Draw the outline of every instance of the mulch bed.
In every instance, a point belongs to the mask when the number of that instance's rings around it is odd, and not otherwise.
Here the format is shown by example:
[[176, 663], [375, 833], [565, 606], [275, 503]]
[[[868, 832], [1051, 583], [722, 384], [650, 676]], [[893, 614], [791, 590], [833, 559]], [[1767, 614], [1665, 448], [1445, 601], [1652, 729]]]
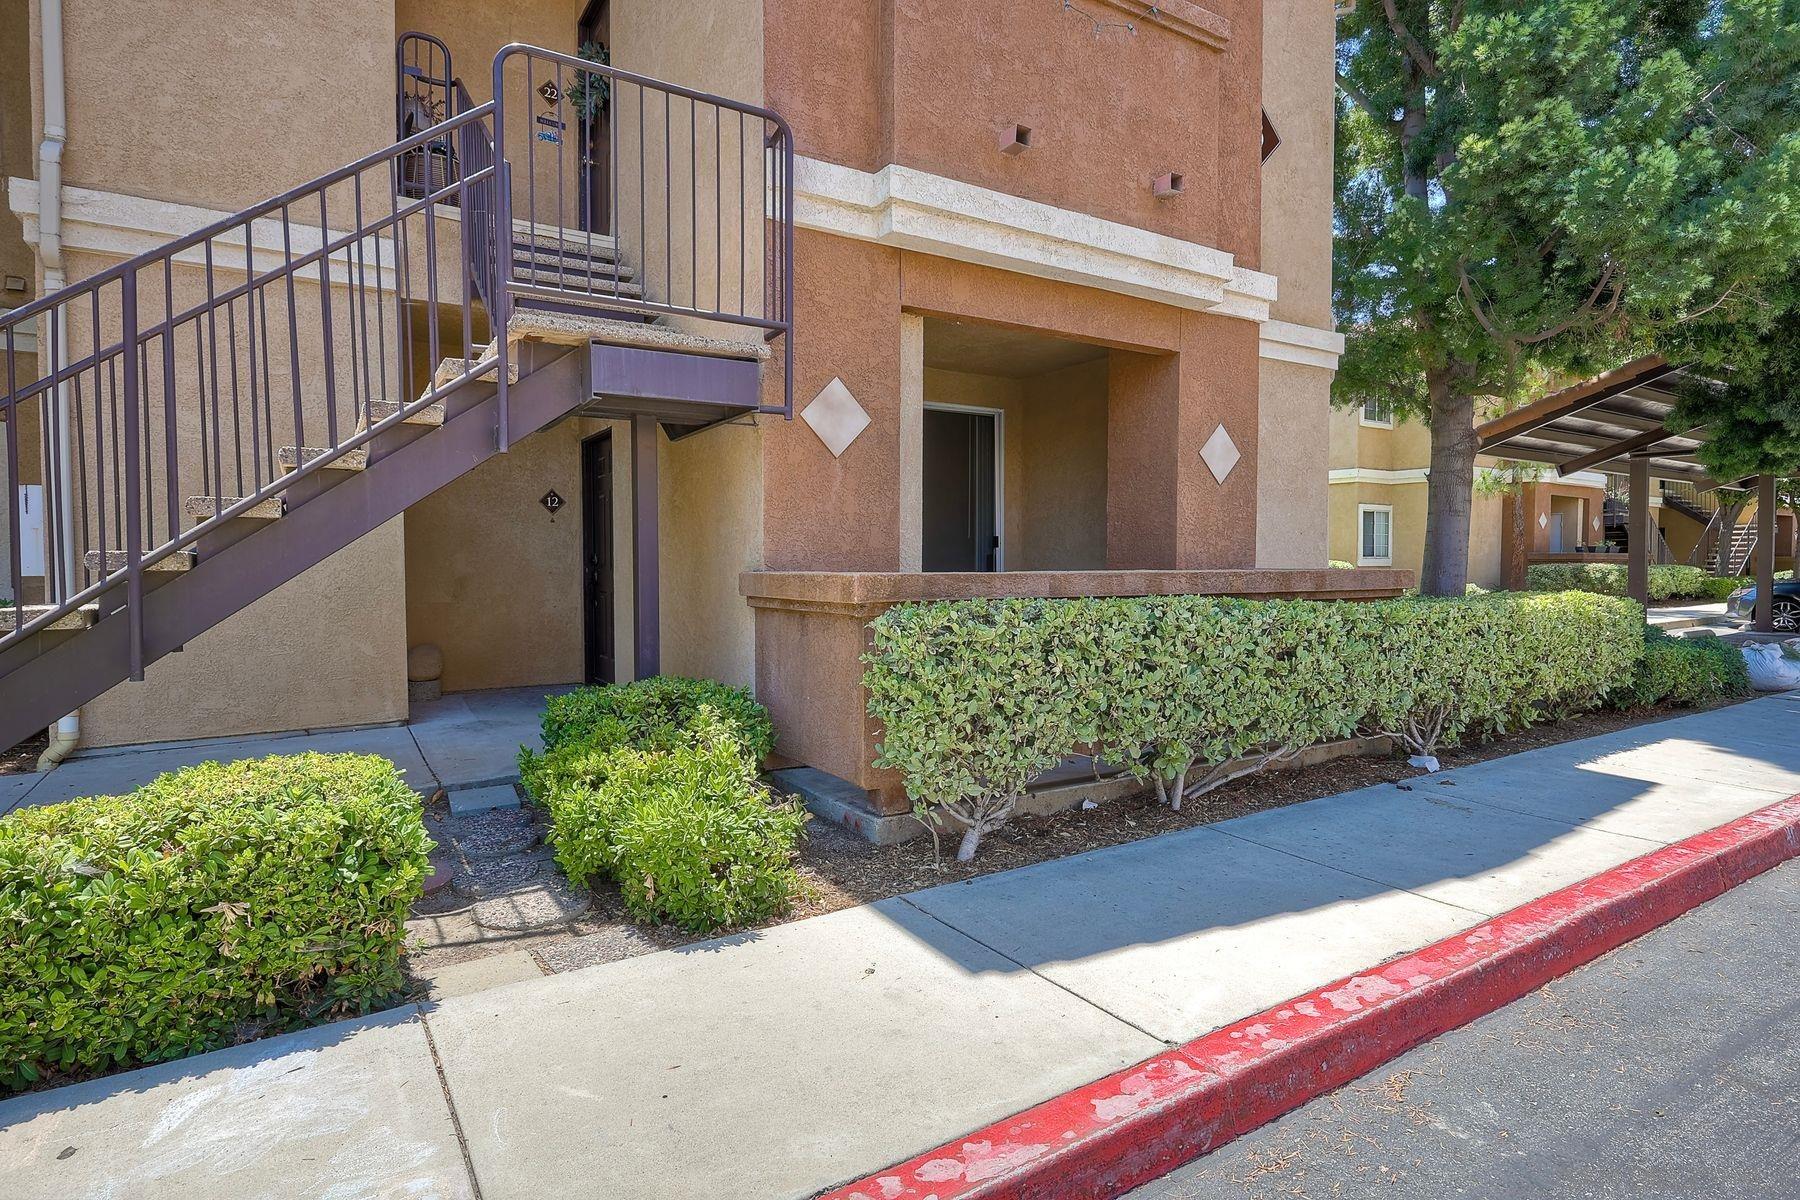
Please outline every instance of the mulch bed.
[[38, 758], [48, 748], [48, 729], [8, 749], [4, 754], [0, 754], [0, 775], [9, 775], [35, 771]]
[[[1243, 778], [1185, 804], [1179, 813], [1159, 804], [1150, 790], [1087, 810], [1077, 809], [1045, 817], [1020, 817], [983, 839], [974, 863], [955, 862], [956, 837], [945, 838], [939, 854], [928, 837], [881, 848], [838, 826], [814, 818], [798, 862], [806, 893], [786, 916], [762, 923], [766, 927], [803, 919], [945, 883], [956, 882], [1374, 785], [1417, 780], [1424, 775], [1397, 753], [1389, 757], [1344, 757], [1311, 766]], [[707, 940], [668, 926], [642, 927], [625, 916], [614, 888], [596, 888], [593, 910], [562, 931], [488, 939], [471, 930], [445, 930], [410, 956], [413, 972], [425, 976], [438, 966], [513, 949], [528, 949], [548, 974]], [[1660, 706], [1626, 711], [1600, 711], [1439, 753], [1446, 769], [1641, 725], [1701, 710]]]

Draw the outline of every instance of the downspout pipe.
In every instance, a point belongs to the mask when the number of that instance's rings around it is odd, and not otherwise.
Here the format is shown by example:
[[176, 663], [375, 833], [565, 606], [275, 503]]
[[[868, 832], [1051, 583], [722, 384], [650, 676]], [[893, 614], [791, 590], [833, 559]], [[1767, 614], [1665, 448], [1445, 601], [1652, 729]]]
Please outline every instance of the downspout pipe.
[[[61, 290], [66, 284], [61, 231], [62, 158], [67, 139], [66, 122], [63, 19], [62, 0], [40, 0], [43, 97], [43, 136], [38, 155], [38, 255], [42, 270], [45, 295]], [[62, 485], [75, 476], [70, 436], [71, 406], [67, 384], [58, 384], [55, 390], [59, 429], [65, 432], [58, 445], [58, 517], [64, 534], [59, 539], [63, 557], [62, 586], [73, 592], [77, 580], [72, 489]], [[50, 729], [49, 744], [37, 762], [38, 771], [48, 771], [66, 759], [79, 742], [80, 716], [78, 709], [60, 718]], [[42, 338], [39, 345], [49, 345], [49, 338]]]

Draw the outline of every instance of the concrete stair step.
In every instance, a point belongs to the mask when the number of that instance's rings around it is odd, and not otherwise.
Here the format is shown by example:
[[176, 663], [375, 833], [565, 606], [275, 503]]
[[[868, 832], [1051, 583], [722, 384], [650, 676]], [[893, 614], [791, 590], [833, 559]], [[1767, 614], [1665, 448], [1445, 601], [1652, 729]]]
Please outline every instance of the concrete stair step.
[[610, 253], [589, 255], [584, 249], [566, 249], [557, 244], [539, 244], [519, 243], [514, 246], [513, 257], [514, 265], [535, 265], [541, 268], [553, 269], [559, 265], [570, 271], [591, 272], [597, 277], [609, 277], [632, 278], [635, 274], [632, 266], [614, 259]]
[[[51, 612], [55, 606], [45, 605], [28, 605], [21, 607], [0, 605], [0, 634], [10, 633]], [[98, 604], [88, 604], [66, 613], [47, 624], [44, 629], [50, 631], [78, 630], [90, 627], [98, 620]]]
[[772, 354], [767, 344], [759, 339], [753, 342], [707, 336], [662, 326], [593, 315], [557, 312], [538, 309], [516, 308], [508, 321], [508, 337], [514, 341], [533, 340], [555, 344], [578, 345], [596, 341], [618, 345], [765, 362]]
[[320, 469], [329, 470], [361, 471], [368, 466], [368, 451], [366, 447], [358, 447], [350, 450], [339, 452], [332, 448], [283, 446], [278, 453], [278, 461], [284, 471], [292, 471], [316, 459], [333, 454], [338, 455]]
[[596, 256], [617, 257], [617, 241], [610, 236], [590, 233], [586, 231], [530, 222], [516, 218], [513, 222], [513, 239], [516, 246], [520, 244], [568, 248]]
[[[472, 371], [477, 377], [494, 376], [498, 358], [498, 347], [496, 342], [485, 348], [479, 359], [472, 360], [464, 357], [449, 357], [441, 360], [434, 375], [432, 388], [442, 388], [467, 371]], [[517, 383], [520, 378], [519, 362], [515, 358], [508, 361], [508, 383]]]
[[[242, 496], [187, 496], [184, 501], [184, 511], [187, 516], [196, 520], [209, 520], [232, 506], [242, 502]], [[236, 515], [240, 518], [265, 520], [279, 518], [285, 512], [285, 503], [282, 497], [277, 496], [265, 499]]]
[[558, 271], [554, 269], [527, 270], [515, 268], [513, 278], [517, 281], [577, 293], [584, 293], [600, 299], [615, 297], [637, 299], [643, 296], [642, 284], [603, 275], [590, 276], [580, 271]]
[[[89, 550], [84, 556], [85, 567], [90, 575], [113, 574], [127, 569], [127, 552], [123, 550], [105, 550], [105, 570], [101, 569], [102, 555], [100, 551]], [[145, 572], [159, 572], [174, 573], [188, 571], [194, 564], [195, 557], [192, 550], [179, 550], [144, 566]]]
[[[433, 427], [442, 425], [446, 417], [446, 410], [443, 402], [437, 401], [417, 409], [403, 418], [401, 424]], [[359, 429], [366, 429], [397, 414], [402, 407], [397, 401], [376, 400], [367, 402], [365, 418]]]

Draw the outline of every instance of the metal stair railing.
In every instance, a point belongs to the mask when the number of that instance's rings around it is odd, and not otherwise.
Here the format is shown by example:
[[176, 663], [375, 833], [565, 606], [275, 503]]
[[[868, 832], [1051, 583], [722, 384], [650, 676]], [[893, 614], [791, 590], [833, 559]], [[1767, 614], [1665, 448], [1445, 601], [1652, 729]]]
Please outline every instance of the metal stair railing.
[[[752, 327], [767, 341], [784, 339], [783, 403], [761, 405], [760, 412], [793, 416], [794, 142], [786, 121], [769, 109], [650, 78], [584, 58], [515, 43], [502, 48], [493, 60], [494, 154], [502, 172], [494, 227], [509, 247], [522, 236], [529, 250], [527, 271], [512, 253], [500, 256], [505, 285], [492, 303], [498, 329], [516, 305], [575, 312], [618, 310], [682, 323]], [[598, 273], [593, 265], [604, 254], [636, 265], [637, 283], [627, 289], [618, 273]], [[550, 271], [535, 268], [540, 251], [555, 265]]]
[[[481, 279], [495, 280], [493, 221], [500, 172], [496, 161], [479, 153], [492, 103], [473, 107], [323, 176], [0, 316], [5, 375], [0, 401], [9, 487], [4, 501], [10, 549], [4, 572], [17, 613], [0, 638], [0, 653], [104, 595], [126, 609], [131, 679], [142, 679], [144, 572], [190, 549], [209, 531], [288, 489], [486, 371], [473, 365], [438, 384], [433, 371], [456, 324], [465, 348], [473, 346]], [[413, 199], [403, 195], [401, 165], [406, 155], [447, 136], [464, 143], [461, 166], [443, 186]], [[42, 484], [45, 542], [41, 597], [30, 597], [22, 557], [21, 482]], [[459, 247], [439, 245], [435, 207], [449, 202], [461, 209]], [[21, 359], [21, 338], [36, 333], [36, 356], [29, 371]], [[414, 378], [413, 351], [428, 353], [425, 387]], [[371, 421], [370, 401], [392, 399], [398, 407]], [[211, 497], [211, 512], [188, 513], [192, 496]], [[292, 469], [283, 469], [280, 447], [296, 447]], [[37, 480], [20, 474], [35, 456]]]

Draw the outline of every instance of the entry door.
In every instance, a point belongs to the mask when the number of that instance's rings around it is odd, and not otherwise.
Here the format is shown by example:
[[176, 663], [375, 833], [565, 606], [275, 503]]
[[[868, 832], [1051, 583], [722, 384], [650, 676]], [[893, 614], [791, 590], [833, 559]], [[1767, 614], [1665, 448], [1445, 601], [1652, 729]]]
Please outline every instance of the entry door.
[[1558, 513], [1551, 513], [1549, 519], [1549, 553], [1561, 553], [1565, 552], [1564, 541], [1564, 514]]
[[[582, 193], [581, 216], [584, 231], [596, 234], [611, 233], [612, 211], [612, 133], [613, 102], [610, 95], [598, 107], [590, 121], [582, 122], [579, 112], [572, 116], [578, 126], [577, 137], [585, 131], [582, 157], [583, 169], [578, 180]], [[610, 52], [609, 0], [589, 0], [578, 25], [577, 49], [593, 44]]]
[[999, 569], [1001, 549], [999, 534], [999, 414], [991, 411], [926, 407], [924, 418], [922, 566], [928, 572], [991, 572]]
[[582, 443], [583, 555], [585, 674], [586, 683], [612, 683], [615, 679], [613, 586], [614, 582], [612, 472], [612, 438], [609, 430], [589, 438]]

